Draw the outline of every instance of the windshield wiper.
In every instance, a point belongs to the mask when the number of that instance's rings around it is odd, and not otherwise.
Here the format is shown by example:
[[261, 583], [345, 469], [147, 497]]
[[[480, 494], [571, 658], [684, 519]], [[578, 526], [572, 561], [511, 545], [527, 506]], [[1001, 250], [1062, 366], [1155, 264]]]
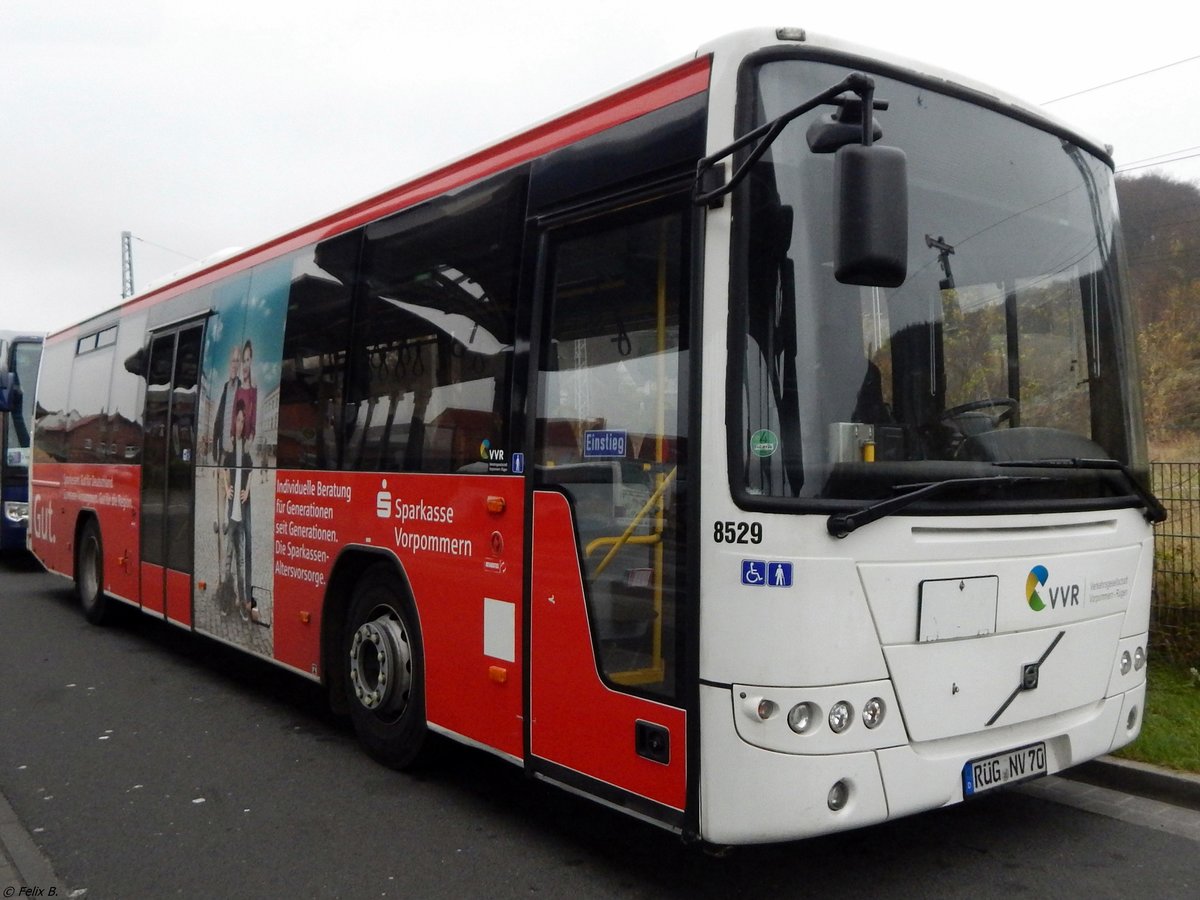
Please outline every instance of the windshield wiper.
[[[897, 486], [897, 490], [908, 489], [903, 494], [867, 505], [849, 513], [833, 513], [827, 521], [827, 530], [834, 537], [843, 538], [862, 526], [894, 514], [918, 502], [957, 487], [969, 486], [1010, 485], [1018, 483], [1045, 482], [1055, 480], [1049, 476], [1023, 476], [998, 475], [953, 479], [929, 483]], [[1112, 459], [1062, 458], [1058, 459], [1002, 461], [992, 463], [998, 467], [1025, 468], [1067, 468], [1077, 470], [1115, 471], [1122, 474], [1132, 492], [1143, 504], [1147, 521], [1152, 524], [1163, 522], [1169, 517], [1167, 510], [1156, 496], [1142, 485], [1127, 465]]]
[[1122, 474], [1131, 490], [1143, 504], [1147, 521], [1152, 524], [1159, 524], [1168, 518], [1168, 511], [1157, 497], [1141, 483], [1127, 465], [1114, 459], [1064, 458], [1039, 460], [1017, 460], [996, 462], [992, 464], [999, 467], [1028, 468], [1067, 468], [1079, 470], [1093, 470], [1116, 471]]
[[851, 512], [831, 514], [827, 522], [827, 531], [834, 537], [843, 538], [863, 526], [896, 513], [916, 503], [955, 488], [968, 486], [973, 487], [1006, 486], [1022, 483], [1052, 481], [1050, 476], [1026, 476], [996, 475], [951, 479], [928, 483], [896, 486], [896, 489], [910, 489], [902, 495], [871, 503]]

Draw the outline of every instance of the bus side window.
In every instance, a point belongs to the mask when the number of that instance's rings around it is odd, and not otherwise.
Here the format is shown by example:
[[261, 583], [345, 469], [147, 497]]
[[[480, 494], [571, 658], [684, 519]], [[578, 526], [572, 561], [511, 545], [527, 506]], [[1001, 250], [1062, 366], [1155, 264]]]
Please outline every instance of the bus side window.
[[128, 313], [120, 325], [114, 350], [109, 397], [109, 457], [111, 461], [129, 464], [140, 461], [143, 437], [142, 412], [144, 377], [129, 371], [126, 361], [144, 350], [147, 311]]
[[443, 473], [488, 471], [488, 449], [503, 450], [506, 440], [514, 326], [513, 302], [519, 270], [525, 187], [524, 174], [507, 173], [367, 226], [363, 251], [362, 286], [357, 298], [344, 425], [346, 469]]
[[48, 343], [43, 350], [44, 358], [37, 387], [37, 403], [35, 417], [34, 452], [38, 462], [65, 462], [67, 458], [67, 428], [70, 422], [68, 402], [70, 378], [75, 352], [75, 343], [70, 341], [61, 341], [57, 343]]
[[313, 469], [334, 469], [339, 463], [339, 442], [345, 371], [350, 338], [350, 306], [362, 235], [361, 229], [322, 242], [298, 254], [293, 263], [284, 336], [281, 372], [277, 458], [280, 468]]
[[98, 463], [107, 461], [103, 452], [108, 439], [109, 427], [108, 419], [110, 375], [114, 357], [113, 346], [110, 342], [106, 347], [76, 354], [71, 372], [68, 407], [72, 419], [66, 424], [68, 461], [80, 463]]

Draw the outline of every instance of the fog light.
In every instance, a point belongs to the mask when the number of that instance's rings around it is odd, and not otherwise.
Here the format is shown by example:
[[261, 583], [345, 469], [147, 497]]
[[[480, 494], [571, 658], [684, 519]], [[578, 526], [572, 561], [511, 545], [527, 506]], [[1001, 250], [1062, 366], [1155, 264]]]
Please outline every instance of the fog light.
[[816, 709], [811, 703], [802, 702], [792, 707], [788, 714], [788, 725], [795, 733], [802, 734], [808, 731], [816, 717]]
[[1138, 708], [1135, 704], [1130, 710], [1127, 719], [1127, 731], [1133, 731], [1137, 725], [1139, 712]]
[[1138, 646], [1136, 649], [1134, 655], [1134, 666], [1135, 670], [1141, 670], [1145, 664], [1146, 660], [1146, 654], [1142, 647]]
[[775, 702], [765, 699], [759, 701], [757, 708], [757, 713], [760, 719], [767, 720], [778, 711], [778, 706]]
[[836, 812], [844, 808], [849, 798], [850, 790], [848, 784], [842, 780], [838, 780], [830, 789], [827, 798], [827, 802], [829, 809]]
[[828, 720], [831, 730], [835, 733], [841, 733], [847, 729], [852, 721], [853, 713], [851, 705], [845, 701], [839, 701], [833, 705], [829, 713]]
[[1132, 664], [1132, 660], [1128, 651], [1122, 653], [1120, 664], [1120, 671], [1123, 676], [1130, 672]]
[[865, 726], [869, 729], [874, 729], [882, 722], [885, 712], [885, 704], [881, 698], [876, 697], [870, 700], [864, 705], [862, 713], [862, 719]]

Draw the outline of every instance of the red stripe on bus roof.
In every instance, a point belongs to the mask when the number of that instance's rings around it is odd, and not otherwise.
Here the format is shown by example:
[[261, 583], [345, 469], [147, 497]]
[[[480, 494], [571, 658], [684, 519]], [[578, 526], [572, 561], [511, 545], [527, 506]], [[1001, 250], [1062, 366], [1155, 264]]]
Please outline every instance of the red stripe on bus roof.
[[[351, 229], [550, 152], [708, 90], [712, 57], [703, 56], [626, 88], [397, 187], [342, 210], [147, 293], [123, 306], [125, 312], [161, 301], [190, 289], [199, 287], [320, 240]], [[57, 338], [80, 333], [78, 326], [69, 326], [56, 334]]]

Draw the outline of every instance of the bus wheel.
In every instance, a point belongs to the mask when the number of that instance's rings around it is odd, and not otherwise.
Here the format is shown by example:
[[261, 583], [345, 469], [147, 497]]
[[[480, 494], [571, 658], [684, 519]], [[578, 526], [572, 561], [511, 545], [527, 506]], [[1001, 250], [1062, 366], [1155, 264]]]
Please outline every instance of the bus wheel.
[[398, 582], [397, 574], [390, 565], [376, 565], [366, 571], [354, 589], [344, 631], [344, 665], [348, 666], [345, 681], [351, 718], [360, 741], [374, 759], [395, 768], [406, 768], [417, 760], [427, 735], [425, 715], [422, 651], [414, 604]]
[[75, 576], [76, 591], [81, 603], [86, 619], [93, 624], [102, 625], [110, 618], [112, 603], [103, 591], [103, 555], [100, 531], [95, 519], [86, 522], [81, 532], [77, 548]]

